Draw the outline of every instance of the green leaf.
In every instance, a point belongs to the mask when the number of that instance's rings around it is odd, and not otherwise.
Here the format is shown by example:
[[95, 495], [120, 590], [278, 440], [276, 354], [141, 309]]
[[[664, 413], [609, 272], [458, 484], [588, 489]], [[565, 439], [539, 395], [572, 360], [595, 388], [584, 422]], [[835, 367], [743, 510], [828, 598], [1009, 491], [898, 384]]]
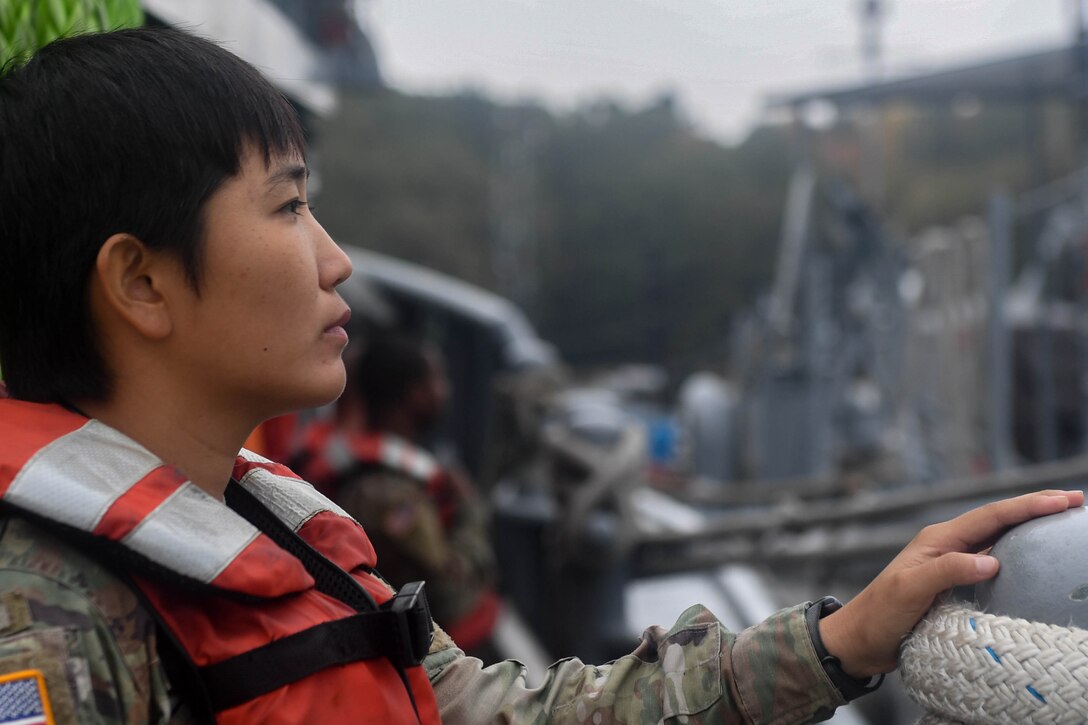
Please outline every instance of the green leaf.
[[143, 24], [144, 16], [138, 0], [0, 0], [0, 66], [12, 58], [23, 58], [57, 38], [80, 32], [111, 30], [123, 27], [136, 27]]
[[43, 29], [46, 34], [53, 32], [55, 37], [64, 32], [64, 28], [69, 27], [70, 15], [78, 1], [74, 2], [63, 0], [47, 0], [45, 17], [39, 28], [39, 37], [45, 37], [42, 33]]

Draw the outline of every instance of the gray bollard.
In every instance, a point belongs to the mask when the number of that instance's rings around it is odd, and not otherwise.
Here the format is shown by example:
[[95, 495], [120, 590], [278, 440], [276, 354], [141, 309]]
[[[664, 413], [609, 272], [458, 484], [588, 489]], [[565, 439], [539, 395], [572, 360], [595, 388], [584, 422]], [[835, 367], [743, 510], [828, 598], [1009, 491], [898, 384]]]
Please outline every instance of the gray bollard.
[[975, 596], [980, 609], [987, 612], [1062, 626], [1073, 626], [1088, 630], [1088, 509], [1078, 508], [1024, 523], [1012, 529], [999, 539], [991, 553], [1002, 563], [998, 574], [994, 579], [975, 585]]

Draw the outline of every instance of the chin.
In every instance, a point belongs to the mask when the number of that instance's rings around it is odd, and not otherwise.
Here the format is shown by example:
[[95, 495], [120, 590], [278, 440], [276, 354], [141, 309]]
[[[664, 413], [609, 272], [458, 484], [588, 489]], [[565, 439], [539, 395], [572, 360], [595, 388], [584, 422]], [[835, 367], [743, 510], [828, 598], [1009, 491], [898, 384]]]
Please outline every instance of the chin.
[[317, 407], [325, 405], [338, 399], [343, 392], [346, 384], [346, 372], [341, 364], [339, 367], [339, 374], [329, 376], [328, 380], [322, 385], [313, 391], [314, 397], [314, 402], [304, 407]]
[[324, 406], [336, 400], [343, 392], [346, 382], [346, 375], [341, 364], [338, 371], [321, 371], [325, 374], [312, 374], [302, 379], [305, 384], [296, 386], [291, 390], [283, 390], [284, 394], [281, 398], [283, 410], [279, 414], [289, 413]]

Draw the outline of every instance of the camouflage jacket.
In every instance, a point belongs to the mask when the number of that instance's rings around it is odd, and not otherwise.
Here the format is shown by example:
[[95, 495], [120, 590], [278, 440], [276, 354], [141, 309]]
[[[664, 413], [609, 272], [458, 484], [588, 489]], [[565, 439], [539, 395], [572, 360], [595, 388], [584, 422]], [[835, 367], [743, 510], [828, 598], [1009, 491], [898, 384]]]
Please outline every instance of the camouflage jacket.
[[385, 578], [398, 586], [407, 582], [425, 580], [432, 614], [439, 624], [449, 625], [473, 609], [484, 591], [494, 587], [495, 561], [489, 538], [484, 508], [476, 496], [463, 496], [458, 500], [453, 519], [448, 527], [443, 525], [437, 506], [420, 483], [404, 474], [384, 468], [374, 468], [357, 473], [338, 487], [335, 502], [362, 525], [378, 553], [378, 569]]
[[[511, 660], [482, 669], [480, 661], [465, 656], [440, 629], [425, 663], [446, 723], [499, 723], [801, 723], [828, 716], [842, 701], [814, 655], [800, 607], [785, 610], [737, 635], [728, 632], [703, 607], [692, 607], [671, 629], [649, 628], [634, 653], [597, 668], [569, 658], [552, 665], [540, 687], [526, 688], [524, 667]], [[183, 725], [192, 721], [172, 693], [157, 653], [154, 623], [127, 586], [97, 563], [25, 519], [0, 515], [0, 675], [26, 669], [43, 671], [57, 723], [165, 723]]]
[[181, 707], [171, 702], [168, 685], [157, 656], [155, 624], [132, 591], [115, 576], [62, 541], [23, 519], [0, 514], [0, 675], [26, 669], [39, 669], [45, 676], [48, 695], [57, 723], [189, 723]]
[[385, 578], [397, 585], [420, 580], [426, 581], [428, 600], [435, 620], [447, 628], [480, 611], [495, 583], [496, 563], [490, 540], [484, 503], [466, 478], [440, 464], [430, 453], [409, 441], [391, 434], [367, 433], [338, 429], [329, 421], [317, 421], [306, 429], [300, 451], [292, 462], [292, 468], [361, 524], [379, 553], [378, 568]]

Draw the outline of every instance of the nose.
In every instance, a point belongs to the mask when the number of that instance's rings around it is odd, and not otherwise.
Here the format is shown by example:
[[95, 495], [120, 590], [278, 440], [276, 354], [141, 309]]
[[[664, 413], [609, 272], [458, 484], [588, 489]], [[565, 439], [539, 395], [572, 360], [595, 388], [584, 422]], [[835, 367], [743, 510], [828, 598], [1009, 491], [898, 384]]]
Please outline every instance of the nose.
[[319, 246], [319, 280], [323, 289], [334, 289], [348, 279], [352, 273], [352, 264], [350, 258], [322, 227], [318, 224], [320, 237]]

